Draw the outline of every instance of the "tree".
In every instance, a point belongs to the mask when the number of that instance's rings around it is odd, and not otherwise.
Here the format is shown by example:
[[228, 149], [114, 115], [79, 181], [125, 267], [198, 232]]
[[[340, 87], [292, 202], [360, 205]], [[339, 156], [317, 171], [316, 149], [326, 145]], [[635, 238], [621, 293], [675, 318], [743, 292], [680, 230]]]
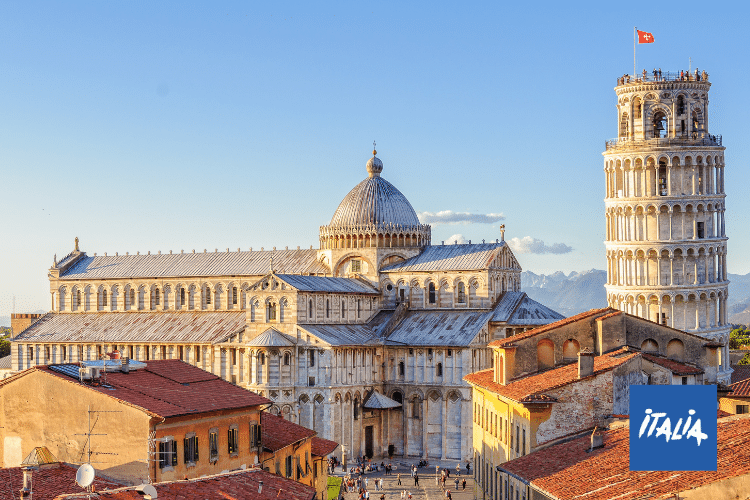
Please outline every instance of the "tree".
[[731, 330], [730, 335], [730, 340], [729, 345], [730, 349], [740, 349], [744, 345], [750, 345], [750, 331], [743, 326], [739, 326]]

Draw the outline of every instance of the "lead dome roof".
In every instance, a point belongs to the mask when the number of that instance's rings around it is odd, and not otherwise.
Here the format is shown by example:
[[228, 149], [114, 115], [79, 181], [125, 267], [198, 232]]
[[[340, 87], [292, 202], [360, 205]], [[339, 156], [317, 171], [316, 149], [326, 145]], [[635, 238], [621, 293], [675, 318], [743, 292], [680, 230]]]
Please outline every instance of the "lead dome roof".
[[373, 157], [368, 161], [366, 166], [369, 177], [361, 182], [350, 191], [339, 205], [331, 220], [329, 227], [347, 227], [363, 225], [375, 225], [392, 224], [402, 226], [419, 226], [420, 223], [415, 211], [405, 196], [394, 186], [380, 176], [383, 166], [382, 161], [375, 156], [377, 151], [373, 151]]

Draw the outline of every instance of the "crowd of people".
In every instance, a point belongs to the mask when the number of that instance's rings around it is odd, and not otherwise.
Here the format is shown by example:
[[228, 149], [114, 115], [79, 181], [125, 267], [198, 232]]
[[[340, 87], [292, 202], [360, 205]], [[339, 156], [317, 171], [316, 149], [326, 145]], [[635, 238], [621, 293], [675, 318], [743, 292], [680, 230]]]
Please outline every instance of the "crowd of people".
[[[706, 71], [700, 71], [696, 68], [692, 74], [688, 71], [681, 70], [678, 77], [676, 73], [672, 80], [679, 81], [706, 81], [708, 78]], [[636, 75], [631, 75], [625, 74], [617, 79], [617, 86], [632, 83], [637, 83], [649, 81], [647, 69], [642, 70], [642, 77], [640, 78]], [[661, 68], [657, 69], [653, 69], [651, 81], [665, 81], [670, 80], [668, 73], [667, 78], [663, 77]]]
[[[369, 472], [382, 472], [386, 475], [393, 475], [393, 470], [397, 468], [391, 463], [382, 462], [378, 465], [365, 457], [356, 457], [354, 465], [346, 471], [342, 464], [342, 471], [347, 472], [343, 480], [342, 489], [339, 500], [383, 500], [396, 498], [392, 496], [386, 497], [384, 491], [383, 478], [379, 477], [370, 479], [365, 475]], [[465, 492], [467, 482], [466, 477], [460, 478], [461, 468], [460, 464], [456, 464], [453, 491], [449, 488], [451, 472], [448, 468], [435, 467], [435, 476], [437, 483], [442, 489], [446, 499], [452, 500], [452, 493], [460, 490]], [[418, 464], [412, 464], [409, 470], [414, 489], [419, 489], [420, 474], [417, 469], [428, 466], [427, 460], [421, 460]], [[400, 490], [400, 500], [412, 499], [412, 493], [402, 481], [402, 472], [396, 472], [396, 490]], [[337, 461], [328, 460], [329, 470], [334, 471]], [[471, 468], [470, 463], [466, 462], [466, 476], [470, 476]], [[371, 487], [373, 492], [371, 497]]]

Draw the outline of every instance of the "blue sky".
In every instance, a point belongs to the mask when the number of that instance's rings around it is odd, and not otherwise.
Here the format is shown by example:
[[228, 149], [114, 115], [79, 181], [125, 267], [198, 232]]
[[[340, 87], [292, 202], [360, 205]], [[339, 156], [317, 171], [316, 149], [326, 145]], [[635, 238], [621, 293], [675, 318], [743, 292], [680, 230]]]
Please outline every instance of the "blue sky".
[[[9, 314], [14, 294], [17, 312], [50, 308], [47, 267], [72, 249], [75, 235], [88, 253], [318, 246], [318, 226], [327, 223], [344, 195], [363, 178], [374, 139], [385, 166], [383, 176], [400, 189], [418, 212], [469, 213], [472, 224], [433, 224], [433, 244], [457, 234], [473, 241], [498, 239], [500, 221], [480, 215], [503, 214], [507, 238], [525, 238], [529, 243], [516, 253], [524, 269], [540, 273], [604, 268], [603, 141], [616, 135], [615, 86], [617, 76], [633, 70], [633, 25], [653, 33], [657, 43], [638, 46], [638, 69], [687, 70], [689, 62], [711, 74], [710, 133], [723, 135], [727, 167], [727, 224], [730, 273], [750, 273], [749, 239], [748, 152], [748, 65], [737, 59], [750, 45], [748, 9], [687, 1], [670, 5], [668, 14], [654, 3], [504, 2], [0, 2], [0, 168], [3, 190], [2, 245], [0, 249], [0, 317]], [[534, 253], [550, 248], [562, 253]]]

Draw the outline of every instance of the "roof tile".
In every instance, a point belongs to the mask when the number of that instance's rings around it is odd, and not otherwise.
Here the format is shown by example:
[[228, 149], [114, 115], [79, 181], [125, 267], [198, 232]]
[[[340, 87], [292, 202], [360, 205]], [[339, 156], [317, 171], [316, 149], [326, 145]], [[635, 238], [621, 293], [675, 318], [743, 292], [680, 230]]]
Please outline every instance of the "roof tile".
[[[83, 489], [75, 483], [77, 468], [62, 463], [44, 466], [32, 472], [33, 500], [50, 500], [63, 493], [84, 493]], [[19, 492], [23, 486], [23, 470], [19, 467], [0, 469], [0, 480], [4, 483], [0, 491], [0, 500], [18, 500]], [[119, 483], [97, 477], [93, 484], [96, 490], [107, 488], [117, 488], [121, 486]]]
[[263, 411], [261, 423], [263, 448], [275, 452], [290, 445], [316, 435], [315, 431], [291, 422], [280, 417]]

